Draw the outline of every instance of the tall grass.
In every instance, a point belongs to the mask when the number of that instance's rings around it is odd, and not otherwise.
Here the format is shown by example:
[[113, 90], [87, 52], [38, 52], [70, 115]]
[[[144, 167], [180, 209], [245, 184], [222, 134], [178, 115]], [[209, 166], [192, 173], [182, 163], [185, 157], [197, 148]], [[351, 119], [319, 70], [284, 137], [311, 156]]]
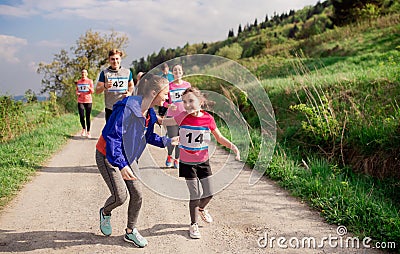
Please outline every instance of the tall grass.
[[384, 242], [396, 242], [399, 249], [400, 237], [400, 221], [399, 204], [400, 200], [399, 187], [399, 182], [392, 180], [380, 180], [366, 175], [356, 174], [348, 167], [340, 167], [320, 157], [310, 157], [302, 159], [295, 154], [291, 154], [292, 149], [279, 145], [276, 150], [275, 155], [266, 171], [270, 178], [277, 181], [283, 187], [287, 189], [294, 195], [304, 200], [320, 212], [321, 216], [325, 218], [329, 223], [340, 225], [344, 225], [357, 236], [361, 238], [370, 237], [375, 241]]
[[[50, 113], [53, 109], [46, 108], [51, 102], [39, 103], [19, 104], [22, 107], [18, 109], [20, 113], [14, 120], [15, 123], [26, 122], [23, 126], [25, 129], [12, 134], [12, 139], [3, 140], [0, 144], [0, 158], [2, 158], [0, 165], [0, 210], [4, 207], [24, 184], [34, 175], [37, 169], [41, 168], [46, 161], [51, 157], [53, 153], [62, 147], [72, 135], [79, 131], [81, 128], [77, 111], [70, 113], [66, 113], [60, 114]], [[103, 110], [104, 104], [102, 96], [94, 96], [92, 116], [96, 115]]]

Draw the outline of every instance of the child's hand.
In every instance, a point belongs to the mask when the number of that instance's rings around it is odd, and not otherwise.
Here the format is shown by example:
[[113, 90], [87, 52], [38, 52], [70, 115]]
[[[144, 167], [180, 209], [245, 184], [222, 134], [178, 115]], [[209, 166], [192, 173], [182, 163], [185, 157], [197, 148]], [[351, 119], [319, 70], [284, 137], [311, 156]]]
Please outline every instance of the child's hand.
[[175, 146], [179, 145], [179, 136], [174, 136], [176, 137], [172, 137], [171, 140], [171, 145]]
[[235, 159], [238, 161], [240, 161], [240, 152], [238, 148], [234, 145], [232, 147], [232, 151], [236, 154]]
[[174, 104], [170, 104], [169, 107], [171, 110], [175, 111], [177, 108], [178, 107]]

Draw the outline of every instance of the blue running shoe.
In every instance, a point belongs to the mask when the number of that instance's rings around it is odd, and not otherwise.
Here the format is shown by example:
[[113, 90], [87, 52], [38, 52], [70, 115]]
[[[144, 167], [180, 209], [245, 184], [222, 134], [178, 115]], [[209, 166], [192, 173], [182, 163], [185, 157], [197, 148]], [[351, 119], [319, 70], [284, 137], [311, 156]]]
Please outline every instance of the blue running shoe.
[[169, 155], [168, 155], [165, 163], [166, 167], [171, 167], [172, 165], [172, 157]]
[[148, 241], [140, 234], [136, 228], [134, 228], [131, 233], [127, 233], [127, 231], [123, 239], [127, 242], [132, 243], [137, 247], [141, 248], [145, 247], [148, 243]]
[[173, 165], [174, 163], [174, 168], [177, 169], [179, 169], [179, 160], [177, 159], [175, 159]]
[[100, 229], [102, 233], [106, 236], [110, 236], [112, 233], [112, 229], [110, 221], [111, 215], [107, 215], [109, 216], [103, 214], [103, 209], [105, 208], [101, 208], [99, 214], [100, 212]]

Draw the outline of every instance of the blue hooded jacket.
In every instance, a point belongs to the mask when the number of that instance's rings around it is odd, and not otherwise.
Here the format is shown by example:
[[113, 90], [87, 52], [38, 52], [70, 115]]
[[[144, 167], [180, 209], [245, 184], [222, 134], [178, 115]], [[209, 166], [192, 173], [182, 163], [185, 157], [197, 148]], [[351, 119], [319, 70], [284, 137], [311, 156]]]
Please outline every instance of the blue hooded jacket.
[[157, 121], [157, 117], [153, 107], [148, 110], [147, 128], [146, 125], [146, 119], [141, 113], [142, 96], [129, 96], [114, 104], [112, 113], [110, 117], [102, 131], [102, 135], [106, 143], [106, 157], [110, 164], [121, 169], [139, 159], [147, 143], [163, 148], [171, 144], [171, 139], [167, 137], [162, 137], [155, 133], [154, 132], [154, 125]]

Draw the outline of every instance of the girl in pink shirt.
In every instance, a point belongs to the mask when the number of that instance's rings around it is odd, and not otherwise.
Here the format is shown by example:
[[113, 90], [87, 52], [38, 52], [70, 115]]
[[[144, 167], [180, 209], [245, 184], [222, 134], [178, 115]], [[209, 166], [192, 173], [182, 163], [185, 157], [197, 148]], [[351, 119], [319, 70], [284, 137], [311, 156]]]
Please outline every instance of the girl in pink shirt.
[[[168, 108], [166, 114], [167, 118], [171, 118], [179, 114], [184, 111], [182, 99], [182, 93], [188, 88], [192, 86], [189, 82], [182, 80], [183, 74], [183, 67], [179, 64], [173, 65], [172, 72], [174, 77], [174, 81], [170, 82], [169, 86], [169, 90], [168, 101], [164, 103], [164, 107]], [[169, 167], [173, 164], [174, 168], [179, 168], [180, 150], [176, 146], [167, 146], [168, 154], [166, 161], [166, 166]], [[167, 126], [167, 136], [171, 138], [178, 135], [179, 130], [179, 126], [175, 125], [173, 126]], [[175, 149], [175, 159], [172, 158], [172, 154]]]
[[[236, 155], [236, 159], [240, 161], [240, 153], [237, 147], [220, 133], [215, 123], [213, 116], [200, 108], [206, 100], [198, 89], [192, 87], [185, 90], [182, 95], [182, 102], [185, 110], [172, 118], [167, 118], [163, 120], [163, 125], [169, 125], [178, 124], [180, 128], [179, 133], [180, 153], [179, 176], [185, 178], [190, 194], [189, 210], [190, 210], [191, 223], [189, 229], [189, 234], [191, 238], [201, 238], [197, 222], [199, 214], [205, 222], [210, 223], [214, 220], [205, 208], [212, 198], [212, 187], [210, 183], [210, 177], [212, 173], [209, 163], [208, 145], [211, 140], [210, 134], [213, 134], [217, 142], [233, 151]], [[203, 194], [199, 187], [199, 183], [202, 185]]]
[[[90, 130], [91, 124], [90, 120], [90, 116], [92, 108], [92, 98], [91, 94], [95, 92], [94, 91], [93, 81], [87, 77], [89, 73], [85, 69], [81, 71], [81, 79], [76, 82], [76, 93], [78, 97], [77, 99], [78, 103], [78, 109], [80, 121], [82, 127], [81, 136], [86, 136], [91, 139]], [[86, 123], [85, 121], [86, 118]]]

